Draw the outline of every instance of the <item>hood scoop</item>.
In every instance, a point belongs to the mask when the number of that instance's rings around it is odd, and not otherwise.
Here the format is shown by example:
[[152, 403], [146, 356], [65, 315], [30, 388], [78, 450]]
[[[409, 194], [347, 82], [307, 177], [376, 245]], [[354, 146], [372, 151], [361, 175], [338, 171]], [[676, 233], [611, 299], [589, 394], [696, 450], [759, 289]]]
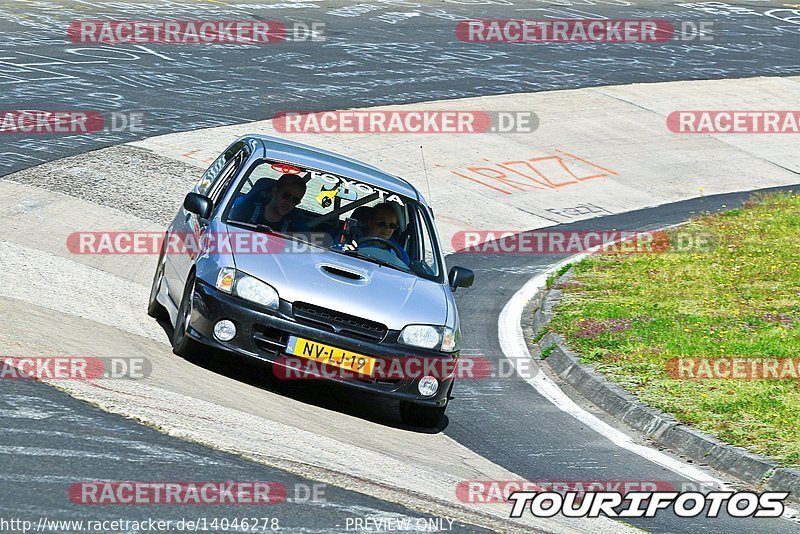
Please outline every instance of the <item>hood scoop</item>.
[[344, 268], [340, 266], [329, 264], [322, 264], [317, 266], [321, 272], [330, 278], [339, 281], [359, 285], [365, 285], [368, 281], [366, 276], [356, 271]]

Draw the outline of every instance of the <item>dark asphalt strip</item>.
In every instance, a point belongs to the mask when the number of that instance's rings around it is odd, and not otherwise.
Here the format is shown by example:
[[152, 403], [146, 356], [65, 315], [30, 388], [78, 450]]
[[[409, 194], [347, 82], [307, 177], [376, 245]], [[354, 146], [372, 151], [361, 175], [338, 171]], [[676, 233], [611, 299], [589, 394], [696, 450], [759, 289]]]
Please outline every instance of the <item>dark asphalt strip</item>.
[[[666, 483], [676, 490], [697, 490], [698, 484], [616, 445], [553, 405], [519, 376], [457, 381], [455, 386], [444, 433], [462, 444], [529, 481], [584, 481], [614, 481]], [[499, 363], [504, 357], [499, 344], [497, 331], [499, 314], [507, 302], [530, 278], [566, 256], [451, 254], [447, 259], [448, 266], [460, 265], [476, 271], [476, 284], [471, 288], [458, 290], [456, 294], [460, 313], [463, 346], [471, 354], [480, 354], [491, 360], [495, 369], [501, 368]], [[738, 207], [751, 193], [732, 193], [694, 199], [672, 204], [551, 227], [546, 230], [648, 230], [679, 223], [694, 215]], [[629, 524], [653, 532], [715, 532], [724, 533], [798, 532], [800, 526], [786, 520], [719, 518], [680, 518], [666, 511], [651, 519], [628, 519]], [[787, 186], [764, 191], [796, 190], [798, 186]]]
[[[222, 520], [246, 519], [259, 527], [252, 532], [272, 531], [272, 526], [278, 525], [281, 532], [330, 532], [357, 531], [355, 520], [390, 518], [408, 521], [413, 532], [438, 518], [410, 510], [402, 506], [311, 480], [163, 434], [129, 419], [105, 412], [43, 383], [24, 380], [2, 380], [0, 387], [0, 519], [7, 521], [15, 519], [32, 521], [36, 525], [42, 517], [52, 520], [115, 521], [173, 520], [173, 527], [181, 518], [198, 523], [205, 517], [207, 532], [224, 532]], [[184, 482], [275, 482], [285, 486], [287, 501], [281, 504], [259, 505], [240, 504], [210, 505], [92, 505], [76, 504], [70, 500], [70, 485], [95, 481]], [[488, 532], [484, 529], [455, 522], [453, 532]], [[45, 532], [72, 533], [80, 529], [63, 527], [49, 529]], [[104, 532], [124, 532], [123, 528], [113, 528], [109, 525]], [[0, 532], [12, 532], [9, 522]], [[214, 518], [221, 526], [211, 527]]]

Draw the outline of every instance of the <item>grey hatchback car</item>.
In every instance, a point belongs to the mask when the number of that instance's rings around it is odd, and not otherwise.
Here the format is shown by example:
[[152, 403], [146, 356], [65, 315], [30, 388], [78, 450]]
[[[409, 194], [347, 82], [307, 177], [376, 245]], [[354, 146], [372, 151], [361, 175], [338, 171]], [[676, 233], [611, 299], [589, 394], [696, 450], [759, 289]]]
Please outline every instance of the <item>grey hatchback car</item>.
[[173, 327], [172, 348], [177, 355], [196, 356], [209, 347], [262, 361], [276, 377], [289, 380], [322, 379], [399, 400], [401, 420], [413, 426], [437, 426], [445, 411], [458, 369], [460, 334], [454, 290], [472, 285], [475, 276], [469, 269], [454, 267], [447, 274], [432, 211], [418, 190], [406, 181], [367, 164], [336, 153], [275, 137], [253, 134], [241, 138], [228, 147], [204, 173], [166, 231], [151, 289], [148, 312], [152, 317], [169, 320]]

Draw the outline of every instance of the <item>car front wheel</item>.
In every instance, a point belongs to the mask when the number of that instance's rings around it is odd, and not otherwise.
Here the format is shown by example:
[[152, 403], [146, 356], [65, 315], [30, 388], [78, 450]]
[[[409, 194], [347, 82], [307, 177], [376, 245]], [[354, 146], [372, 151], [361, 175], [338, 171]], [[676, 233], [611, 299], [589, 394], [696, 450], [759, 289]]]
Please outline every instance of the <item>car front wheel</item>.
[[195, 292], [195, 277], [193, 273], [187, 280], [177, 317], [173, 333], [172, 340], [173, 352], [177, 355], [184, 357], [195, 356], [202, 347], [201, 344], [192, 339], [188, 333], [193, 310], [193, 304]]

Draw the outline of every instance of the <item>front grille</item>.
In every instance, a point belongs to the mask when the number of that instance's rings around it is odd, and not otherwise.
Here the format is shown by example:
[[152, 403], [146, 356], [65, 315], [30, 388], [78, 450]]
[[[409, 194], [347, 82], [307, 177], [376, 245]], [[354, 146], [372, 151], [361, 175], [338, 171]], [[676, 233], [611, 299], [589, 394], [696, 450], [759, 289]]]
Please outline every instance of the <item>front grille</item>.
[[254, 327], [253, 339], [258, 348], [266, 352], [276, 354], [285, 349], [288, 342], [288, 333], [274, 328], [256, 324]]
[[377, 322], [364, 319], [328, 309], [301, 302], [295, 302], [293, 306], [294, 317], [299, 322], [322, 328], [331, 331], [347, 335], [351, 335], [373, 341], [382, 341], [387, 332], [387, 327]]

